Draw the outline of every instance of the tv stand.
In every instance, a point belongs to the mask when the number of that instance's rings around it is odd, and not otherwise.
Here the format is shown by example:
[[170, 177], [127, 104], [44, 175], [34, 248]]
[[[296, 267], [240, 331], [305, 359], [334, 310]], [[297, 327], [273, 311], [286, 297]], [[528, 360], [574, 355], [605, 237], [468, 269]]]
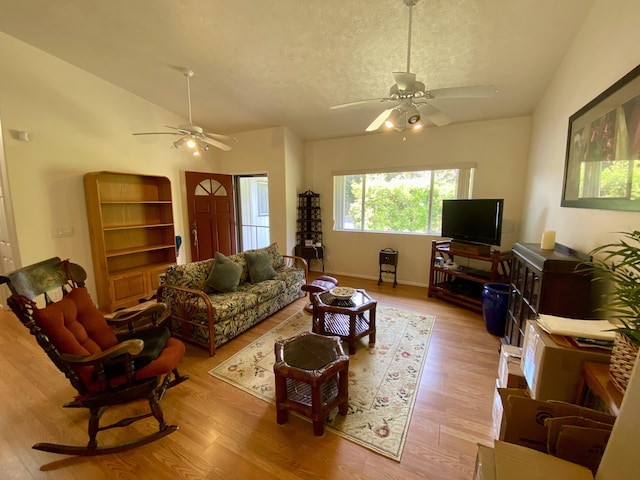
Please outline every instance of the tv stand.
[[[458, 250], [454, 242], [448, 240], [440, 241], [432, 240], [428, 297], [436, 297], [481, 312], [482, 308], [482, 291], [484, 283], [509, 283], [511, 271], [512, 252], [491, 251], [489, 246], [485, 246], [489, 249], [488, 254], [478, 254], [473, 252]], [[487, 271], [481, 268], [458, 265], [458, 269], [452, 269], [446, 266], [447, 261], [455, 262], [456, 257], [470, 259], [487, 263]], [[441, 257], [445, 260], [440, 264], [436, 264], [436, 257]], [[475, 244], [465, 244], [472, 246], [480, 246]], [[486, 253], [486, 248], [480, 253]]]
[[491, 252], [491, 247], [488, 245], [480, 244], [469, 242], [460, 241], [452, 239], [449, 246], [450, 250], [454, 253], [468, 253], [476, 255], [485, 256], [490, 256]]

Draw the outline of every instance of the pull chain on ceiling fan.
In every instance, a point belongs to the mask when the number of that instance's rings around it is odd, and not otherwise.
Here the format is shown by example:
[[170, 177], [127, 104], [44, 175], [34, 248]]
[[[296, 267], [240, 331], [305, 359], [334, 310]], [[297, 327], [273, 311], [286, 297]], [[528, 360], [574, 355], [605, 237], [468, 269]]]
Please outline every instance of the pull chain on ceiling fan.
[[402, 0], [409, 9], [409, 18], [406, 72], [392, 72], [396, 82], [390, 89], [388, 97], [367, 99], [330, 106], [330, 110], [376, 102], [394, 102], [394, 105], [380, 113], [366, 129], [367, 132], [378, 130], [383, 124], [389, 128], [401, 131], [409, 127], [415, 129], [423, 127], [423, 118], [437, 126], [445, 126], [453, 121], [450, 117], [429, 103], [430, 100], [452, 98], [491, 97], [497, 93], [495, 86], [478, 86], [450, 87], [431, 90], [427, 90], [424, 83], [416, 80], [416, 74], [410, 71], [412, 27], [412, 18], [413, 8], [420, 0]]
[[203, 128], [192, 123], [192, 113], [190, 83], [190, 79], [194, 74], [193, 70], [185, 69], [182, 71], [186, 78], [187, 88], [188, 112], [188, 117], [189, 123], [175, 127], [166, 125], [166, 127], [176, 130], [175, 132], [151, 132], [133, 133], [133, 135], [180, 135], [183, 137], [173, 142], [173, 148], [179, 148], [184, 147], [191, 151], [193, 155], [198, 156], [204, 151], [207, 151], [211, 145], [224, 151], [232, 150], [230, 146], [221, 142], [234, 140], [238, 142], [237, 138], [220, 134], [205, 132]]

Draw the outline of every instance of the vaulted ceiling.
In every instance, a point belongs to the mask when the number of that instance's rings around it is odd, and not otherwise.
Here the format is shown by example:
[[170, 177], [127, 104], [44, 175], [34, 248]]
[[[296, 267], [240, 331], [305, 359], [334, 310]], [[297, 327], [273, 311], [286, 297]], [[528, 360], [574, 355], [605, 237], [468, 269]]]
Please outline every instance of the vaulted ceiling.
[[[0, 0], [0, 30], [184, 117], [188, 117], [185, 79], [180, 69], [189, 68], [196, 71], [191, 83], [194, 122], [215, 133], [232, 133], [284, 124], [304, 140], [360, 135], [387, 104], [376, 103], [329, 111], [329, 106], [350, 101], [387, 96], [394, 81], [392, 72], [406, 70], [409, 10], [402, 0], [63, 0]], [[531, 114], [595, 0], [419, 0], [413, 11], [411, 70], [429, 89], [473, 85], [495, 85], [500, 92], [495, 97], [433, 100], [433, 104], [459, 123]], [[162, 129], [163, 125], [141, 125], [140, 130]]]

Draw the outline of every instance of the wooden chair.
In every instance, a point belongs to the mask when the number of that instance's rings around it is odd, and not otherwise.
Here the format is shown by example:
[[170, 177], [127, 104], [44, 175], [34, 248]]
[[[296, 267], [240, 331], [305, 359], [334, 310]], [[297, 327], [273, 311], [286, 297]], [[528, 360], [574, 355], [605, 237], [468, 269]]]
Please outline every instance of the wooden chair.
[[[0, 284], [7, 284], [12, 294], [6, 302], [18, 318], [28, 329], [59, 370], [64, 373], [79, 394], [63, 407], [84, 408], [89, 409], [88, 431], [89, 439], [86, 446], [78, 446], [44, 443], [33, 444], [34, 449], [55, 453], [75, 455], [98, 455], [118, 452], [154, 441], [178, 429], [177, 425], [166, 424], [159, 402], [167, 389], [189, 378], [179, 374], [177, 367], [185, 352], [185, 345], [180, 341], [170, 337], [169, 330], [161, 324], [169, 313], [164, 304], [158, 303], [146, 309], [117, 315], [109, 320], [97, 309], [84, 286], [86, 274], [82, 267], [55, 257], [21, 269], [0, 278]], [[152, 415], [160, 425], [158, 431], [128, 442], [111, 445], [99, 446], [96, 436], [99, 432], [116, 427], [125, 427]], [[135, 417], [125, 418], [105, 426], [99, 426], [100, 419], [108, 407], [127, 403], [141, 399], [148, 401], [150, 411]], [[54, 302], [54, 291], [62, 298]]]

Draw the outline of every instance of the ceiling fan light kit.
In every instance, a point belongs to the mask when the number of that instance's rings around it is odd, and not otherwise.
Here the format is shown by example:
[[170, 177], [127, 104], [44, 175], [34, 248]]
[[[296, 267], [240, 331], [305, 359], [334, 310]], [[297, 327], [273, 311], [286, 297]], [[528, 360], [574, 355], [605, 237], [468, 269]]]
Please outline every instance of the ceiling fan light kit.
[[415, 130], [421, 129], [423, 125], [420, 114], [415, 106], [410, 106], [406, 107], [399, 107], [392, 109], [388, 116], [384, 122], [384, 126], [389, 129], [394, 129], [398, 131], [402, 131], [408, 128]]
[[416, 106], [412, 104], [412, 105], [408, 106], [407, 109], [407, 121], [410, 125], [414, 125], [418, 123], [420, 120], [420, 114]]
[[222, 142], [232, 140], [238, 142], [238, 138], [219, 134], [205, 132], [203, 128], [192, 123], [191, 95], [190, 88], [190, 79], [194, 74], [193, 70], [188, 69], [184, 69], [183, 73], [185, 76], [187, 84], [187, 91], [188, 113], [189, 123], [181, 125], [177, 127], [167, 126], [166, 127], [177, 131], [174, 132], [149, 132], [133, 133], [133, 135], [179, 135], [183, 136], [172, 144], [174, 148], [179, 149], [184, 147], [188, 150], [195, 156], [200, 156], [202, 152], [207, 152], [211, 145], [224, 151], [230, 151], [232, 147]]
[[401, 132], [408, 128], [416, 129], [423, 128], [425, 120], [436, 126], [442, 126], [447, 125], [453, 121], [449, 116], [431, 104], [429, 100], [449, 98], [491, 97], [498, 93], [494, 86], [472, 86], [443, 88], [427, 91], [424, 83], [416, 80], [416, 74], [410, 72], [412, 25], [412, 16], [413, 8], [420, 0], [403, 0], [404, 5], [409, 6], [409, 18], [406, 72], [392, 72], [396, 83], [390, 88], [388, 97], [355, 101], [331, 106], [330, 109], [336, 109], [374, 102], [396, 102], [395, 106], [388, 108], [376, 117], [366, 129], [367, 132], [378, 130], [383, 125]]
[[392, 111], [387, 118], [384, 123], [385, 127], [390, 128], [395, 128], [396, 125], [401, 121], [402, 121], [402, 115], [399, 109], [395, 108], [397, 109], [392, 110]]

